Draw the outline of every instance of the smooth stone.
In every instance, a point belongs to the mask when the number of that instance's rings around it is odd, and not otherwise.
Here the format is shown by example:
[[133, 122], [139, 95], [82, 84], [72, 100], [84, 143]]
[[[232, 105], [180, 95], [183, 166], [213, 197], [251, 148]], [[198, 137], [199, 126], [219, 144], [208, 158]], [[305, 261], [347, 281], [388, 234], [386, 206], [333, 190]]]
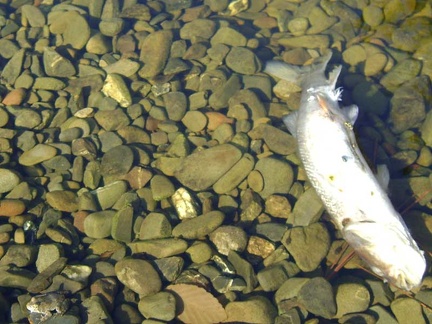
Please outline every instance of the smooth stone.
[[288, 279], [288, 275], [285, 270], [282, 264], [275, 264], [265, 268], [257, 273], [257, 278], [262, 289], [267, 292], [270, 291], [275, 291]]
[[84, 223], [84, 231], [87, 236], [97, 239], [109, 237], [111, 234], [112, 220], [116, 212], [112, 210], [106, 210], [98, 212], [91, 213], [85, 218]]
[[15, 126], [19, 128], [35, 129], [37, 127], [41, 124], [42, 120], [42, 118], [40, 114], [36, 111], [29, 109], [21, 108], [17, 115], [15, 119]]
[[383, 9], [375, 5], [371, 4], [363, 8], [363, 16], [362, 16], [365, 23], [372, 27], [377, 27], [381, 24], [384, 19], [384, 15], [382, 10]]
[[43, 54], [43, 60], [45, 72], [48, 76], [53, 77], [67, 78], [76, 75], [76, 70], [73, 64], [69, 60], [62, 56], [54, 49], [47, 47], [45, 47]]
[[60, 211], [71, 212], [78, 210], [78, 201], [76, 193], [72, 191], [64, 190], [57, 190], [59, 191], [54, 191], [46, 193], [46, 200], [49, 205], [54, 208]]
[[288, 155], [296, 152], [297, 148], [296, 139], [291, 135], [277, 128], [267, 124], [260, 124], [251, 130], [248, 134], [251, 139], [263, 139], [270, 149], [272, 151], [278, 154], [284, 155]]
[[[102, 55], [112, 51], [112, 45], [110, 42], [110, 38], [106, 36], [99, 32], [97, 32], [90, 37], [86, 45], [86, 51], [93, 54]], [[109, 73], [116, 73], [123, 74], [116, 70], [110, 71], [109, 71], [105, 68], [108, 74]], [[139, 64], [137, 63], [135, 67], [137, 71], [139, 68]]]
[[417, 76], [420, 72], [421, 68], [421, 62], [417, 60], [413, 59], [405, 59], [397, 64], [386, 74], [382, 77], [380, 81], [381, 85], [385, 87], [388, 91], [394, 91], [401, 85], [406, 82], [411, 80]]
[[148, 21], [152, 18], [150, 8], [147, 6], [143, 4], [135, 3], [137, 4], [131, 4], [126, 7], [124, 7], [120, 14], [121, 19], [122, 18], [128, 18], [140, 20]]
[[146, 37], [142, 43], [140, 55], [140, 59], [145, 65], [139, 70], [138, 74], [143, 78], [151, 78], [161, 73], [165, 66], [167, 60], [169, 56], [169, 53], [173, 39], [173, 35], [171, 31], [167, 30], [162, 30], [151, 33]]
[[328, 48], [330, 41], [330, 37], [327, 35], [304, 35], [300, 36], [288, 37], [283, 37], [278, 39], [278, 43], [282, 46], [287, 47], [300, 47], [312, 49], [315, 48]]
[[108, 132], [117, 130], [129, 125], [130, 124], [130, 120], [124, 110], [124, 109], [117, 108], [117, 109], [106, 111], [102, 110], [97, 112], [94, 117], [97, 122], [102, 128]]
[[175, 188], [173, 184], [169, 179], [169, 178], [163, 175], [154, 175], [151, 180], [150, 183], [151, 191], [152, 189], [153, 198], [155, 201], [159, 201], [170, 197], [175, 193]]
[[186, 252], [190, 258], [192, 262], [199, 264], [204, 263], [210, 260], [213, 254], [212, 248], [206, 243], [204, 242], [197, 241], [191, 246], [186, 250]]
[[132, 166], [134, 161], [134, 154], [132, 150], [129, 146], [124, 145], [120, 145], [113, 148], [106, 152], [102, 158], [100, 166], [102, 175], [111, 179], [118, 179], [119, 177], [128, 173]]
[[162, 239], [155, 239], [142, 241], [138, 241], [127, 244], [133, 253], [146, 253], [156, 258], [163, 258], [176, 255], [185, 252], [188, 247], [188, 243], [184, 240], [175, 238], [166, 238]]
[[298, 292], [297, 296], [299, 303], [305, 307], [308, 311], [316, 315], [329, 319], [336, 315], [336, 304], [334, 295], [332, 287], [328, 281], [321, 277], [315, 277], [303, 284]]
[[44, 167], [58, 171], [65, 171], [69, 170], [72, 166], [66, 156], [62, 155], [58, 155], [42, 163]]
[[253, 170], [255, 163], [254, 159], [250, 154], [246, 154], [226, 173], [213, 185], [213, 189], [216, 193], [221, 194], [228, 193], [235, 189], [249, 174]]
[[15, 172], [15, 171], [3, 168], [0, 168], [0, 192], [1, 194], [6, 193], [10, 191], [16, 187], [21, 181], [19, 173]]
[[25, 4], [20, 7], [23, 17], [24, 18], [28, 21], [28, 24], [32, 27], [44, 27], [45, 23], [46, 23], [46, 19], [43, 12], [39, 9], [41, 8], [31, 5]]
[[35, 263], [38, 271], [40, 273], [48, 268], [55, 262], [60, 259], [63, 255], [63, 249], [61, 245], [56, 243], [53, 243], [49, 244], [42, 244], [39, 246], [37, 258]]
[[55, 34], [62, 34], [63, 38], [63, 45], [69, 45], [73, 48], [79, 50], [85, 47], [90, 36], [90, 27], [86, 19], [78, 11], [72, 10], [71, 11], [59, 12], [55, 19], [50, 26], [50, 31]]
[[192, 219], [184, 221], [174, 227], [171, 234], [175, 237], [179, 237], [187, 239], [195, 239], [206, 236], [212, 232], [221, 225], [225, 217], [223, 213], [219, 211], [212, 211]]
[[222, 144], [211, 148], [194, 153], [185, 158], [175, 172], [175, 177], [185, 186], [193, 190], [199, 191], [204, 190], [209, 188], [229, 170], [241, 157], [241, 151], [234, 146], [229, 144]]
[[259, 323], [265, 324], [267, 323], [269, 324], [274, 323], [274, 320], [277, 315], [277, 310], [273, 305], [266, 297], [260, 296], [254, 296], [242, 301], [234, 301], [227, 304], [225, 308], [228, 317], [225, 322]]
[[420, 128], [421, 136], [421, 137], [427, 146], [432, 147], [432, 111], [429, 111], [426, 115], [426, 117], [423, 123]]
[[388, 62], [388, 59], [386, 55], [382, 53], [376, 53], [368, 56], [365, 62], [364, 71], [364, 75], [367, 76], [374, 76], [382, 72], [383, 70], [386, 66]]
[[263, 189], [259, 193], [260, 197], [266, 198], [271, 195], [276, 193], [281, 194], [288, 194], [293, 182], [293, 178], [294, 174], [291, 166], [287, 162], [271, 157], [266, 157], [258, 160], [255, 166], [255, 170], [259, 172], [263, 176], [264, 185]]
[[248, 239], [245, 231], [241, 228], [234, 226], [228, 225], [226, 226], [222, 226], [213, 231], [209, 236], [210, 241], [215, 245], [219, 253], [227, 256], [231, 250], [242, 253], [246, 248]]
[[26, 53], [26, 49], [22, 48], [21, 48], [12, 56], [4, 66], [1, 73], [1, 77], [8, 83], [13, 85], [21, 73], [22, 65], [23, 65], [24, 57]]
[[32, 272], [28, 270], [15, 267], [11, 268], [0, 269], [0, 285], [5, 288], [16, 288], [26, 290], [31, 283], [33, 279], [36, 275]]
[[356, 44], [352, 46], [351, 46], [345, 50], [342, 54], [343, 61], [352, 66], [356, 66], [361, 63], [365, 61], [367, 57], [367, 54], [365, 48], [360, 45]]
[[182, 122], [186, 128], [193, 132], [199, 132], [203, 130], [206, 126], [208, 121], [206, 115], [200, 111], [187, 111], [181, 121], [183, 121]]
[[138, 294], [143, 297], [155, 294], [161, 290], [162, 284], [160, 277], [150, 262], [144, 260], [128, 258], [126, 258], [119, 261], [115, 264], [115, 270], [118, 280], [127, 287]]
[[180, 38], [190, 40], [195, 37], [199, 37], [205, 39], [210, 39], [216, 31], [216, 24], [213, 20], [200, 18], [185, 24], [180, 30]]
[[[242, 89], [235, 92], [229, 99], [229, 110], [236, 106], [241, 105], [247, 107], [248, 114], [252, 120], [256, 120], [263, 117], [267, 117], [267, 112], [265, 107], [262, 101], [255, 92], [250, 89]], [[279, 134], [283, 136], [285, 135]]]
[[398, 324], [398, 322], [383, 306], [379, 305], [374, 305], [368, 309], [368, 313], [372, 314], [377, 320], [378, 324], [382, 323], [391, 324]]
[[307, 18], [303, 17], [297, 17], [292, 19], [291, 19], [288, 24], [288, 30], [295, 36], [301, 36], [305, 34], [309, 26], [309, 21]]
[[347, 314], [352, 313], [362, 312], [367, 310], [371, 301], [371, 297], [369, 291], [363, 284], [354, 282], [352, 283], [343, 283], [336, 286], [336, 296], [337, 312], [335, 317], [339, 318]]
[[97, 296], [91, 296], [84, 299], [81, 303], [81, 311], [83, 315], [86, 319], [87, 323], [102, 323], [100, 322], [112, 323], [112, 320], [108, 310], [106, 308], [101, 297]]
[[210, 95], [209, 100], [209, 105], [213, 108], [217, 110], [228, 107], [228, 103], [235, 93], [242, 88], [241, 81], [239, 75], [233, 74], [226, 82], [219, 87]]
[[150, 136], [143, 129], [133, 126], [126, 126], [116, 131], [118, 132], [116, 133], [123, 139], [125, 143], [129, 144], [134, 143], [151, 144]]
[[176, 91], [170, 92], [162, 96], [169, 119], [175, 121], [181, 121], [184, 116], [186, 112], [187, 108], [187, 100], [186, 96], [183, 92]]
[[325, 209], [321, 200], [313, 188], [310, 188], [301, 195], [297, 201], [294, 206], [293, 212], [294, 226], [307, 226], [318, 221], [322, 214]]
[[102, 34], [109, 37], [113, 37], [118, 35], [122, 30], [124, 27], [125, 23], [123, 19], [114, 17], [112, 18], [102, 19], [99, 23], [99, 29], [101, 33]]
[[267, 223], [257, 224], [255, 228], [256, 234], [258, 234], [274, 242], [279, 242], [281, 241], [284, 234], [287, 229], [286, 225], [273, 222], [269, 222]]
[[389, 23], [396, 23], [402, 20], [410, 15], [414, 10], [416, 6], [416, 1], [412, 0], [405, 1], [399, 0], [389, 0], [385, 5], [383, 10], [384, 12], [385, 21]]
[[25, 211], [26, 207], [24, 202], [20, 200], [12, 199], [3, 199], [1, 200], [0, 201], [0, 216], [12, 217], [13, 216], [20, 215]]
[[141, 224], [139, 232], [139, 240], [146, 240], [164, 238], [170, 237], [172, 232], [172, 228], [170, 223], [165, 215], [161, 213], [150, 212], [144, 219]]
[[108, 252], [116, 253], [120, 252], [124, 250], [124, 245], [121, 243], [111, 239], [95, 239], [89, 246], [89, 252], [98, 256], [103, 255]]
[[57, 149], [52, 146], [44, 144], [37, 144], [37, 145], [30, 149], [26, 151], [20, 156], [18, 161], [21, 165], [28, 166], [32, 166], [44, 161], [48, 160], [52, 158], [57, 154]]
[[230, 52], [227, 54], [225, 62], [227, 66], [235, 72], [247, 75], [251, 75], [257, 73], [261, 68], [261, 63], [258, 57], [254, 53], [254, 52], [244, 47], [236, 47], [231, 48]]
[[[7, 106], [10, 105], [19, 105], [23, 102], [26, 97], [27, 93], [26, 89], [22, 88], [17, 88], [12, 90], [6, 95], [2, 101], [3, 104]], [[8, 115], [2, 108], [0, 116], [0, 126], [2, 127], [6, 125], [8, 120]]]
[[390, 307], [398, 322], [399, 323], [416, 323], [421, 324], [426, 322], [422, 313], [422, 307], [419, 301], [412, 298], [398, 298], [393, 300]]
[[394, 298], [394, 295], [389, 286], [385, 283], [381, 281], [375, 280], [365, 280], [369, 289], [371, 293], [371, 304], [374, 305], [379, 304], [385, 306], [389, 306], [391, 302]]
[[122, 145], [122, 141], [120, 137], [113, 131], [108, 131], [99, 135], [98, 137], [100, 141], [101, 145], [101, 151], [105, 153], [114, 148], [115, 147]]
[[247, 42], [247, 40], [245, 36], [235, 29], [228, 27], [219, 27], [216, 32], [211, 39], [211, 43], [213, 47], [216, 44], [223, 44], [234, 47], [239, 46], [246, 46]]
[[175, 297], [171, 293], [163, 291], [150, 296], [148, 296], [141, 298], [138, 304], [138, 308], [140, 312], [144, 317], [156, 319], [164, 321], [169, 321], [173, 320], [176, 315], [176, 301]]
[[66, 85], [62, 80], [52, 77], [37, 77], [33, 85], [33, 89], [36, 90], [47, 90], [58, 91], [64, 89]]
[[103, 210], [107, 209], [113, 206], [119, 199], [127, 190], [127, 185], [126, 181], [115, 181], [105, 186], [97, 188], [93, 193], [95, 194], [100, 207]]
[[116, 212], [112, 219], [111, 232], [111, 237], [116, 240], [122, 242], [128, 243], [132, 241], [133, 237], [133, 233], [132, 232], [133, 228], [134, 216], [134, 211], [133, 207], [129, 205], [122, 208]]
[[305, 227], [297, 227], [287, 230], [282, 240], [282, 243], [293, 257], [298, 267], [303, 271], [307, 272], [314, 271], [325, 257], [330, 247], [330, 236], [326, 227], [321, 223], [314, 223]]

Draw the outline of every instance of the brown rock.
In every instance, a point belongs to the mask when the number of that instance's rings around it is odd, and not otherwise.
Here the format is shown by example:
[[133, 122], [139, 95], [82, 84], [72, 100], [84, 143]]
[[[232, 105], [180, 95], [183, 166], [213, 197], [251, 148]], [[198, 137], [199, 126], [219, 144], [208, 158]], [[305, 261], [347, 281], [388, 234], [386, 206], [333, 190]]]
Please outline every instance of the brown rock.
[[0, 216], [5, 216], [9, 217], [18, 215], [22, 214], [25, 210], [26, 207], [23, 201], [19, 200], [9, 199], [3, 199], [5, 200], [0, 200]]
[[26, 90], [23, 88], [17, 88], [8, 93], [5, 97], [2, 102], [5, 105], [20, 105], [23, 101], [26, 95]]

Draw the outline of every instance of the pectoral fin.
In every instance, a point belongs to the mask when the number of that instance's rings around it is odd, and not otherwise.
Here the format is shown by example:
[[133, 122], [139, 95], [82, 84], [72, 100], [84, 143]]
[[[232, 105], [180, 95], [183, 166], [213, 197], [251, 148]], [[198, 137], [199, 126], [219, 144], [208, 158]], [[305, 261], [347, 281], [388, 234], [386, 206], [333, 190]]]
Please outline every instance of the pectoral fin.
[[348, 122], [352, 125], [354, 125], [354, 124], [357, 119], [359, 111], [358, 106], [354, 105], [350, 105], [342, 108], [342, 111]]
[[376, 177], [378, 182], [382, 188], [386, 191], [388, 190], [388, 186], [390, 179], [390, 174], [388, 168], [385, 164], [382, 164], [377, 166], [377, 172]]

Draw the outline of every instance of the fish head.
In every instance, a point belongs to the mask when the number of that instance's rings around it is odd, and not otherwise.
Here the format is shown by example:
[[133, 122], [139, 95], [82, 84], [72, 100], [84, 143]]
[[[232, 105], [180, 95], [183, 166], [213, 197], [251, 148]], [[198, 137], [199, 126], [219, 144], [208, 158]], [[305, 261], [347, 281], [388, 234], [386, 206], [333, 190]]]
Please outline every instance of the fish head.
[[373, 272], [380, 276], [385, 280], [404, 290], [410, 290], [420, 284], [426, 268], [426, 263], [424, 255], [413, 240], [405, 228], [391, 224], [386, 224], [371, 222], [359, 222], [355, 223], [351, 222], [343, 228], [343, 235], [345, 239], [354, 249], [357, 253], [369, 266]]

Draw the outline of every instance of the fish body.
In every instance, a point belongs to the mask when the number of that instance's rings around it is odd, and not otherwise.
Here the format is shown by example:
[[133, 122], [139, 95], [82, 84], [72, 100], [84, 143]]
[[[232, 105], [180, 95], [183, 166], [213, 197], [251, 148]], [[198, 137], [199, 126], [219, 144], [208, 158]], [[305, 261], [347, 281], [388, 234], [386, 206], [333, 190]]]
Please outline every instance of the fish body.
[[268, 63], [265, 71], [293, 82], [295, 78], [301, 83], [302, 89], [300, 108], [284, 118], [284, 122], [291, 133], [297, 138], [299, 155], [309, 179], [343, 237], [376, 274], [400, 288], [409, 290], [420, 284], [426, 267], [426, 262], [423, 253], [418, 247], [399, 213], [395, 210], [386, 192], [389, 176], [387, 167], [379, 167], [378, 179], [371, 170], [359, 149], [354, 136], [353, 126], [358, 114], [357, 106], [339, 108], [341, 90], [334, 87], [340, 72], [340, 67], [335, 68], [326, 79], [324, 72], [331, 55], [323, 57], [320, 64], [313, 66], [305, 72], [280, 63]]

